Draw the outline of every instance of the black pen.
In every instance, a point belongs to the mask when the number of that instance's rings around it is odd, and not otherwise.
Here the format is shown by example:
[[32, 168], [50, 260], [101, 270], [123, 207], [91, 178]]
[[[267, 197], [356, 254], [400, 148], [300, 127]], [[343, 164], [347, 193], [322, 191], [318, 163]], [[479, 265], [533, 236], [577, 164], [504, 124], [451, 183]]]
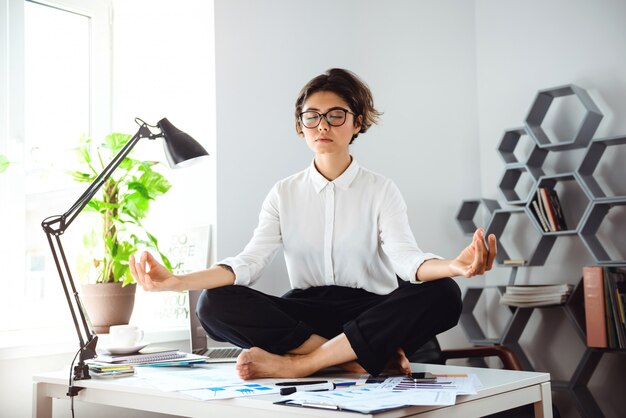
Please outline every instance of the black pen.
[[335, 389], [335, 384], [331, 382], [327, 382], [323, 383], [311, 384], [304, 385], [300, 385], [280, 388], [280, 395], [284, 396], [292, 394], [296, 392], [307, 391], [330, 391]]
[[295, 381], [279, 382], [274, 385], [279, 386], [291, 386], [308, 385], [325, 383], [329, 383], [328, 382], [327, 380], [317, 380], [315, 381]]

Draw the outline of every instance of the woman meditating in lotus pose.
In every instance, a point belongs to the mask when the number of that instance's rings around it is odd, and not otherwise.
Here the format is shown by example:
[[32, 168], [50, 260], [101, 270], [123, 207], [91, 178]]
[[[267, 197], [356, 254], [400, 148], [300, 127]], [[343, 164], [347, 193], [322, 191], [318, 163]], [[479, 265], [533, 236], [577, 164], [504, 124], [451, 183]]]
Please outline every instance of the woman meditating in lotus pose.
[[[496, 252], [496, 237], [490, 234], [486, 242], [482, 227], [476, 231], [471, 242], [456, 258], [446, 259], [420, 250], [410, 229], [404, 200], [393, 182], [360, 166], [350, 154], [350, 144], [376, 122], [381, 114], [375, 109], [370, 89], [353, 73], [340, 69], [332, 69], [308, 82], [300, 92], [295, 105], [295, 129], [315, 155], [311, 164], [304, 170], [276, 183], [263, 202], [258, 225], [251, 240], [239, 255], [225, 259], [209, 269], [183, 275], [174, 275], [147, 252], [130, 259], [131, 273], [146, 291], [180, 290], [203, 290], [196, 312], [207, 334], [215, 340], [228, 342], [247, 349], [237, 359], [236, 369], [242, 379], [273, 377], [291, 378], [307, 376], [328, 366], [338, 366], [350, 371], [376, 375], [386, 369], [410, 374], [408, 356], [433, 337], [457, 324], [462, 308], [460, 289], [450, 277], [479, 275], [492, 268]], [[265, 294], [249, 287], [258, 279], [282, 246], [292, 289], [280, 297]]]

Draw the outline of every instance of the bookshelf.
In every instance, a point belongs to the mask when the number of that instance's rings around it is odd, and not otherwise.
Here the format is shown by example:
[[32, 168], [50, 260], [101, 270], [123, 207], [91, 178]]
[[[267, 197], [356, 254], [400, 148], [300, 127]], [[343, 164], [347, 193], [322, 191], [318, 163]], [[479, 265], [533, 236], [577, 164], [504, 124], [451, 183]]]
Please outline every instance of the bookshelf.
[[[506, 236], [508, 223], [517, 217], [523, 218], [533, 226], [523, 232], [534, 239], [531, 249], [520, 256], [526, 264], [510, 266], [508, 285], [514, 285], [520, 268], [544, 265], [559, 236], [578, 236], [599, 266], [626, 265], [626, 255], [619, 252], [621, 243], [612, 241], [612, 235], [605, 232], [615, 224], [614, 212], [623, 217], [626, 195], [608, 192], [600, 185], [602, 177], [599, 167], [609, 147], [626, 146], [626, 135], [592, 139], [602, 119], [603, 115], [585, 90], [571, 84], [539, 91], [531, 106], [523, 126], [506, 130], [499, 142], [497, 150], [504, 163], [504, 172], [497, 186], [504, 198], [504, 206], [498, 200], [482, 198], [463, 200], [456, 219], [464, 235], [472, 235], [476, 227], [475, 219], [481, 214], [488, 219], [486, 235], [493, 233], [499, 238], [496, 263], [502, 266], [511, 258], [500, 237]], [[485, 285], [468, 287], [463, 297], [463, 308], [460, 323], [468, 338], [474, 345], [503, 345], [513, 350], [526, 370], [534, 370], [531, 362], [518, 342], [535, 309], [562, 311], [586, 347], [585, 321], [582, 277], [564, 305], [521, 308], [507, 306], [510, 316], [500, 336], [493, 338], [487, 338], [474, 314], [478, 303], [485, 291], [496, 292], [498, 297], [504, 294], [506, 286]], [[572, 401], [582, 417], [604, 417], [603, 413], [587, 386], [604, 354], [623, 356], [626, 350], [587, 348], [568, 381], [552, 381], [553, 390], [564, 392]], [[576, 130], [569, 139], [554, 141], [543, 125], [554, 99], [571, 95], [583, 110]], [[564, 203], [562, 207], [567, 223], [567, 230], [545, 231], [535, 215], [531, 202], [541, 187], [555, 190]], [[582, 158], [577, 170], [559, 171], [557, 167], [546, 167], [549, 154], [582, 149]], [[516, 152], [525, 141], [528, 151], [523, 158]], [[555, 174], [545, 175], [548, 168], [556, 170]]]

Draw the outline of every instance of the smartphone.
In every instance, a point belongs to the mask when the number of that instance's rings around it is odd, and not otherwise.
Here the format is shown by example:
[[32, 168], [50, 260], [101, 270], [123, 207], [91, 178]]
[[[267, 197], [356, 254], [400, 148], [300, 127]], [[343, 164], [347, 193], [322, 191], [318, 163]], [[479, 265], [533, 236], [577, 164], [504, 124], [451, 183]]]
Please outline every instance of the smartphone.
[[432, 382], [436, 380], [436, 376], [429, 372], [415, 372], [411, 373], [410, 378], [415, 382]]

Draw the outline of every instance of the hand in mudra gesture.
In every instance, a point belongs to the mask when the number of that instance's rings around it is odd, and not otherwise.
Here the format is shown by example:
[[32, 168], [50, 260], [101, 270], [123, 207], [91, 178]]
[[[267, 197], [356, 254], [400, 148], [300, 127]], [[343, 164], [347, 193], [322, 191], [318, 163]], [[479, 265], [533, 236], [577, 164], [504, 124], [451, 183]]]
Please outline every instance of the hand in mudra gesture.
[[488, 248], [485, 243], [485, 233], [483, 228], [478, 228], [473, 235], [472, 242], [451, 262], [451, 268], [454, 275], [460, 276], [471, 277], [477, 275], [481, 275], [492, 268], [496, 253], [496, 238], [494, 234], [489, 235], [488, 240]]
[[137, 261], [134, 256], [130, 257], [129, 263], [131, 274], [137, 282], [145, 291], [151, 291], [178, 290], [180, 280], [153, 256], [148, 252], [143, 252]]

